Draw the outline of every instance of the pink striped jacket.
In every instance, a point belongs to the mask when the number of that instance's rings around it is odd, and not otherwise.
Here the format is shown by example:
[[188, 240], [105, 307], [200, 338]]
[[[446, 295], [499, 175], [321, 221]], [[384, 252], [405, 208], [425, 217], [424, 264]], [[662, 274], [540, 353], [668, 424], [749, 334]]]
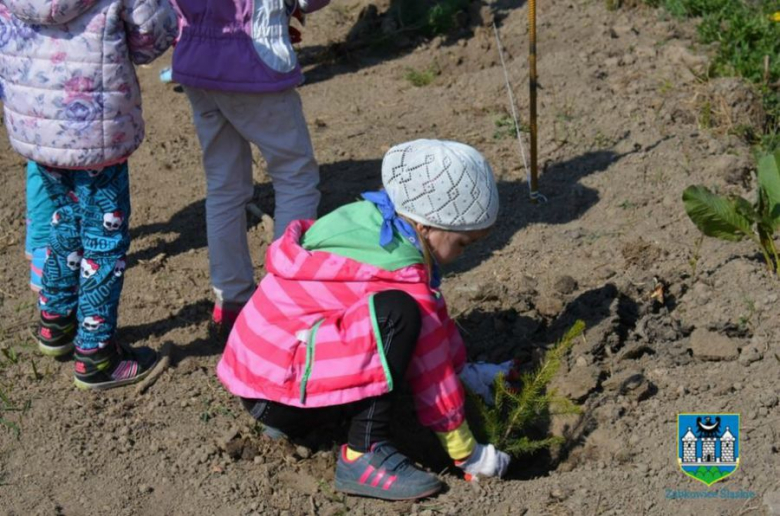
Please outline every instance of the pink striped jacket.
[[220, 380], [232, 394], [247, 398], [271, 400], [298, 407], [318, 407], [349, 403], [389, 392], [394, 387], [386, 364], [373, 306], [373, 294], [390, 289], [404, 290], [418, 301], [422, 316], [422, 329], [407, 375], [412, 390], [420, 423], [437, 432], [447, 432], [458, 428], [464, 421], [464, 391], [457, 374], [465, 362], [465, 347], [456, 327], [448, 315], [443, 297], [428, 286], [428, 273], [421, 263], [390, 271], [327, 252], [306, 250], [298, 243], [314, 221], [295, 221], [288, 227], [283, 237], [271, 244], [266, 257], [267, 274], [237, 320], [217, 369]]

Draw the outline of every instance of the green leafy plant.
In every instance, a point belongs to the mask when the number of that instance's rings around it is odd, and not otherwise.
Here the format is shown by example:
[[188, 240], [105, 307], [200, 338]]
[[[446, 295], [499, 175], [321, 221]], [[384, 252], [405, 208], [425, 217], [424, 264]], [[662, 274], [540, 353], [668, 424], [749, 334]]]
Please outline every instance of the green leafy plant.
[[440, 74], [438, 66], [434, 64], [423, 70], [417, 70], [413, 68], [407, 68], [404, 78], [416, 87], [423, 87], [432, 83], [436, 76]]
[[559, 369], [563, 358], [573, 345], [575, 339], [583, 333], [585, 326], [584, 321], [577, 321], [556, 345], [547, 352], [539, 366], [533, 371], [522, 375], [517, 390], [508, 384], [502, 374], [495, 380], [495, 406], [489, 406], [478, 396], [469, 392], [469, 396], [477, 410], [479, 418], [472, 427], [478, 438], [483, 439], [509, 454], [516, 456], [528, 454], [543, 449], [562, 444], [564, 439], [558, 436], [535, 439], [528, 435], [530, 430], [541, 422], [548, 421], [551, 415], [579, 414], [582, 410], [571, 401], [557, 394], [554, 389], [549, 389], [548, 385]]
[[774, 240], [774, 234], [780, 227], [780, 150], [771, 154], [767, 154], [760, 158], [758, 168], [758, 196], [753, 204], [741, 197], [724, 197], [715, 194], [705, 187], [700, 185], [689, 186], [683, 193], [683, 200], [687, 214], [697, 227], [704, 235], [730, 241], [740, 241], [746, 238], [751, 239], [759, 246], [769, 268], [780, 276], [780, 258]]
[[[495, 132], [494, 130], [493, 139], [500, 140], [507, 138], [514, 138], [516, 135], [516, 126], [514, 121], [508, 114], [504, 114], [494, 119]], [[524, 124], [520, 124], [519, 131], [527, 133], [530, 131], [529, 127]]]

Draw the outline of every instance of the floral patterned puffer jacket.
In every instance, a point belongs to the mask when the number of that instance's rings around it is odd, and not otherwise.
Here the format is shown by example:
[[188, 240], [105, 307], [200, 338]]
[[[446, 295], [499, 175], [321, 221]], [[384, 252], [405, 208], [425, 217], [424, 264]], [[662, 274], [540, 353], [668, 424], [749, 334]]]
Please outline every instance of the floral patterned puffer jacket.
[[6, 127], [13, 147], [26, 158], [48, 166], [71, 169], [96, 169], [122, 161], [138, 148], [144, 137], [140, 90], [133, 64], [147, 63], [164, 53], [176, 37], [178, 28], [175, 13], [167, 0], [0, 0], [0, 97], [3, 101]]

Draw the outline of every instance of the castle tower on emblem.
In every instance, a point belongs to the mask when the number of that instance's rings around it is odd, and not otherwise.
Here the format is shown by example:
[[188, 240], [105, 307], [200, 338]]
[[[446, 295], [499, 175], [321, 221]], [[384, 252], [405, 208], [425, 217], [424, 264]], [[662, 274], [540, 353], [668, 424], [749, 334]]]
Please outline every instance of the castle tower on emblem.
[[735, 438], [731, 433], [729, 427], [727, 427], [724, 433], [721, 437], [721, 458], [722, 462], [727, 463], [735, 463], [734, 454], [734, 448]]
[[687, 432], [682, 439], [683, 445], [683, 463], [695, 463], [696, 459], [696, 444], [697, 440], [696, 436], [692, 433], [691, 427], [688, 427]]

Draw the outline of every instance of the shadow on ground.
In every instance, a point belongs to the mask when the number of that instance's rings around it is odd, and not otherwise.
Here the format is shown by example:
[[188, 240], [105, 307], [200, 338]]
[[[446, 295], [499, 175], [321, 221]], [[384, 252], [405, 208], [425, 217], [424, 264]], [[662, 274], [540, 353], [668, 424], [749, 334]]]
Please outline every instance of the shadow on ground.
[[438, 34], [442, 39], [442, 46], [456, 45], [460, 41], [470, 39], [478, 26], [489, 26], [494, 20], [499, 27], [510, 11], [525, 6], [525, 0], [514, 1], [502, 0], [492, 2], [470, 1], [463, 9], [453, 8], [451, 15], [439, 14], [447, 12], [447, 4], [457, 4], [452, 0], [392, 0], [387, 10], [380, 12], [375, 5], [370, 4], [363, 8], [344, 40], [326, 45], [307, 46], [298, 50], [299, 60], [306, 73], [306, 85], [325, 81], [339, 74], [356, 72], [406, 55]]

